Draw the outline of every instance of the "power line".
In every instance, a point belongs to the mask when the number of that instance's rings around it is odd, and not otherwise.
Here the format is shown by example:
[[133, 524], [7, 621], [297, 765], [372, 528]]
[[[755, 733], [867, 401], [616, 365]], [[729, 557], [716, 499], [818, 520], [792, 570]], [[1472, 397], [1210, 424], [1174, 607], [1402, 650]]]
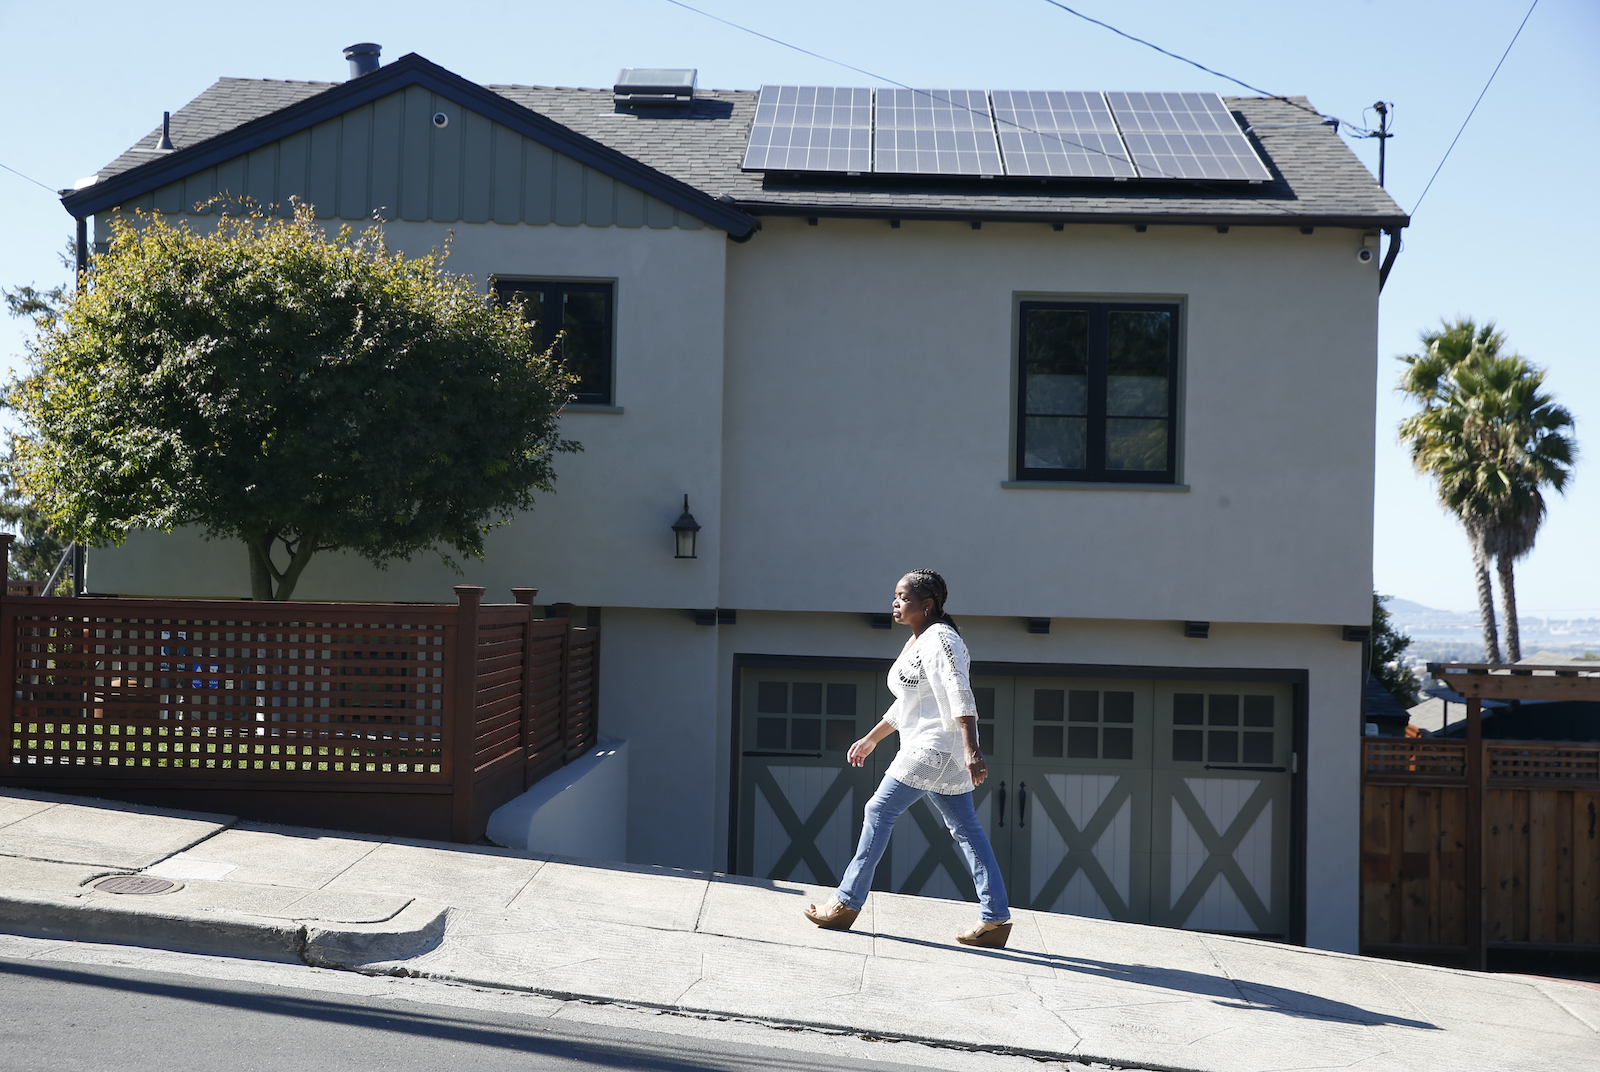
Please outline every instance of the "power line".
[[1534, 0], [1527, 12], [1460, 128], [1411, 211], [1413, 218], [1417, 211], [1471, 119], [1526, 24], [1539, 0]]
[[43, 183], [7, 165], [0, 163], [0, 168], [10, 172], [48, 191], [53, 195], [59, 196], [59, 192]]
[[1231, 82], [1260, 95], [1281, 101], [1299, 109], [1334, 121], [1366, 135], [1372, 133], [1366, 129], [1325, 114], [1282, 95], [1271, 93], [1265, 90], [1166, 49], [1149, 41], [1126, 32], [1110, 24], [1082, 13], [1056, 0], [1043, 1], [1083, 20], [1106, 29], [1122, 37], [1190, 65], [1204, 72]]
[[665, 0], [669, 3], [702, 16], [781, 46], [837, 66], [883, 81], [900, 88], [911, 89], [912, 87], [882, 75], [825, 56], [715, 15], [677, 0]]

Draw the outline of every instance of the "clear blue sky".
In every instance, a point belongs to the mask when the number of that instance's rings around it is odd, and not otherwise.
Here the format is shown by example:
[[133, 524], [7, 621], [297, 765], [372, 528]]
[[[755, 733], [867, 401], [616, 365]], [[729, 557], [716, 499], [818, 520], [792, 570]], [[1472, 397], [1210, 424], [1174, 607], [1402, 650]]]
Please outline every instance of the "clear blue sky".
[[[1550, 369], [1548, 384], [1575, 413], [1588, 454], [1565, 500], [1556, 499], [1536, 550], [1519, 569], [1519, 595], [1525, 611], [1600, 613], [1600, 368], [1593, 326], [1600, 219], [1589, 198], [1600, 170], [1600, 7], [1592, 0], [1542, 0], [1415, 220], [1383, 298], [1379, 344], [1375, 582], [1382, 591], [1441, 608], [1468, 609], [1475, 604], [1466, 542], [1395, 444], [1393, 428], [1406, 409], [1392, 391], [1398, 354], [1413, 349], [1418, 331], [1458, 312], [1496, 320], [1519, 350]], [[872, 80], [712, 22], [661, 0], [526, 0], [456, 5], [397, 0], [266, 6], [168, 0], [153, 8], [87, 1], [64, 7], [0, 0], [0, 88], [9, 108], [0, 161], [57, 189], [92, 173], [220, 76], [334, 80], [345, 78], [344, 44], [380, 41], [386, 60], [414, 51], [474, 81], [607, 87], [622, 66], [698, 67], [701, 87], [754, 88], [767, 81], [858, 86]], [[1229, 4], [1084, 0], [1074, 7], [1274, 93], [1307, 95], [1323, 111], [1361, 123], [1364, 109], [1380, 98], [1397, 104], [1388, 168], [1389, 190], [1409, 212], [1524, 14], [1528, 0], [1347, 1], [1236, 0]], [[1245, 91], [1034, 0], [980, 2], [696, 0], [695, 6], [899, 82], [932, 87]], [[47, 191], [0, 170], [0, 283], [62, 279], [54, 256], [70, 233], [71, 220]], [[19, 361], [25, 325], [0, 321], [0, 360]], [[1375, 142], [1346, 140], [1376, 173]]]

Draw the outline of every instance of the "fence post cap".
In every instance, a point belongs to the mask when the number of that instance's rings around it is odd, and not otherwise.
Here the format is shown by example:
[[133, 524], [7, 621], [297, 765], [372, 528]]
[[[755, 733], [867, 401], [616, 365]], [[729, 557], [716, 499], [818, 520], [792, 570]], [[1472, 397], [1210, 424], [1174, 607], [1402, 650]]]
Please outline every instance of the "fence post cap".
[[515, 602], [519, 604], [531, 604], [538, 593], [539, 589], [532, 587], [513, 587], [511, 590]]
[[458, 585], [453, 587], [460, 605], [475, 605], [480, 603], [486, 590], [483, 586], [469, 585]]

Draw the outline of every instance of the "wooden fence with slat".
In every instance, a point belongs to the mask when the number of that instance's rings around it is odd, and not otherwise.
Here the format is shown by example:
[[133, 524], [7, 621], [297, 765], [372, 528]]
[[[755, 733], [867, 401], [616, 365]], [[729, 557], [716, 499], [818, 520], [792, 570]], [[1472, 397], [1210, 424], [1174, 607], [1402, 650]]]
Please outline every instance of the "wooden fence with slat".
[[574, 628], [569, 619], [534, 618], [531, 589], [517, 590], [515, 604], [481, 605], [482, 588], [460, 586], [456, 606], [0, 596], [0, 675], [12, 683], [3, 700], [6, 732], [0, 739], [0, 784], [227, 813], [265, 821], [460, 841], [481, 837], [491, 811], [585, 751], [595, 744], [598, 627]]
[[[1507, 948], [1600, 952], [1600, 765], [1600, 744], [1493, 741], [1468, 742], [1422, 738], [1366, 738], [1362, 740], [1361, 941], [1363, 953], [1481, 968], [1484, 949]], [[1479, 813], [1475, 840], [1473, 812]]]

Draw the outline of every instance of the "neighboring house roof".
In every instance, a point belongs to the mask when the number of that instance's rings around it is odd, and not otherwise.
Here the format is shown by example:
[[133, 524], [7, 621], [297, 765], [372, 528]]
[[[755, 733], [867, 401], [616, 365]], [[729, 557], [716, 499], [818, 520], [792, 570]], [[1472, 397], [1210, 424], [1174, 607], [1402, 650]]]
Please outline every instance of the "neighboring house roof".
[[1369, 674], [1365, 690], [1365, 715], [1368, 722], [1393, 722], [1401, 726], [1406, 725], [1409, 719], [1408, 710], [1400, 704], [1374, 674]]
[[699, 90], [689, 115], [657, 116], [617, 112], [611, 90], [502, 85], [479, 87], [413, 54], [348, 83], [222, 79], [173, 116], [172, 135], [179, 152], [156, 153], [157, 130], [100, 171], [100, 182], [62, 198], [74, 215], [94, 213], [412, 83], [418, 82], [734, 235], [746, 234], [758, 215], [1070, 222], [1402, 227], [1410, 221], [1334, 131], [1326, 126], [1283, 126], [1314, 121], [1304, 98], [1224, 98], [1246, 125], [1270, 126], [1251, 135], [1274, 179], [1257, 185], [1072, 181], [1039, 181], [821, 175], [803, 180], [741, 170], [758, 94], [753, 91]]

